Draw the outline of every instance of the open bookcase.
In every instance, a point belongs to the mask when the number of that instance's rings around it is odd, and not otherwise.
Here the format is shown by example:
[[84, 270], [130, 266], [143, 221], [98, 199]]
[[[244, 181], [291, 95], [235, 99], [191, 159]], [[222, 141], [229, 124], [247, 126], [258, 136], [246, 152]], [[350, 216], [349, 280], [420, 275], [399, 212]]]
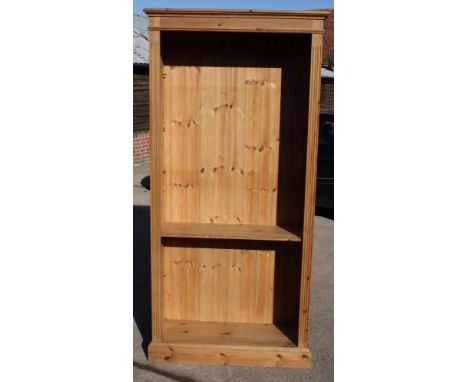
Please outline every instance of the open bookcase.
[[325, 11], [271, 11], [144, 9], [149, 16], [150, 44], [150, 119], [152, 143], [151, 181], [152, 337], [148, 352], [150, 360], [287, 367], [311, 367], [311, 356], [308, 346], [308, 327], [318, 125], [323, 20], [329, 13]]

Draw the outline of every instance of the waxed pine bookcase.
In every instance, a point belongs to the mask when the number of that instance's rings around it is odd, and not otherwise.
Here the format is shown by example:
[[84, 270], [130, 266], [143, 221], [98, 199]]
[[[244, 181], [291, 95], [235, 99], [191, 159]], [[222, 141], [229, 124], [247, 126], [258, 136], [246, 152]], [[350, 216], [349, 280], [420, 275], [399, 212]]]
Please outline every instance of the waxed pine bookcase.
[[151, 197], [152, 340], [148, 349], [148, 359], [159, 361], [287, 367], [311, 367], [312, 358], [308, 343], [308, 330], [313, 220], [314, 215], [323, 23], [328, 11], [280, 11], [169, 9], [144, 9], [149, 18], [150, 60]]

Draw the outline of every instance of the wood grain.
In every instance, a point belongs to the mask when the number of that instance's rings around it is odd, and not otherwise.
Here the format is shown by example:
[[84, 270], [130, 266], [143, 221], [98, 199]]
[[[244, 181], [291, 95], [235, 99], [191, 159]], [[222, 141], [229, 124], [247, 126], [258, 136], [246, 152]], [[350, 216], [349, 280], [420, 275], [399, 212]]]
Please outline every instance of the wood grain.
[[253, 17], [260, 16], [264, 18], [271, 16], [296, 18], [300, 17], [324, 19], [331, 13], [327, 10], [268, 10], [246, 9], [216, 9], [212, 8], [208, 9], [196, 8], [144, 8], [143, 11], [147, 14], [152, 16], [159, 15], [159, 16], [170, 15], [186, 16], [195, 15], [201, 15], [205, 17], [218, 17], [221, 15], [237, 18], [242, 17]]
[[143, 10], [149, 15], [149, 30], [177, 30], [246, 32], [271, 32], [294, 33], [324, 33], [323, 21], [328, 15], [330, 11], [277, 11], [255, 10], [242, 10], [186, 9], [153, 9], [147, 8]]
[[194, 223], [193, 223], [163, 222], [161, 228], [161, 237], [188, 238], [226, 239], [252, 240], [281, 241], [287, 241], [300, 242], [301, 238], [289, 230], [275, 225], [231, 224]]
[[[201, 320], [206, 321], [213, 320], [213, 290], [217, 287], [214, 283], [214, 278], [212, 274], [212, 264], [214, 249], [208, 247], [206, 248], [201, 248], [196, 252], [199, 260], [198, 266], [199, 282], [197, 291], [199, 303], [199, 308], [198, 306], [199, 313], [191, 317], [186, 317], [189, 319], [195, 319], [196, 315]], [[166, 256], [171, 256], [169, 251]], [[166, 249], [170, 251], [170, 247]]]
[[200, 146], [200, 151], [198, 168], [199, 174], [199, 204], [200, 208], [199, 217], [199, 221], [203, 223], [215, 222], [215, 206], [213, 202], [215, 198], [216, 180], [214, 169], [216, 162], [216, 148], [214, 144], [216, 140], [216, 116], [215, 112], [216, 106], [216, 94], [214, 90], [216, 87], [216, 70], [214, 66], [208, 66], [209, 63], [208, 58], [212, 56], [212, 51], [211, 47], [199, 46], [201, 50], [200, 83], [200, 131], [198, 139], [198, 143]]
[[323, 35], [313, 35], [311, 46], [311, 61], [309, 107], [309, 115], [307, 147], [307, 158], [304, 217], [303, 238], [301, 279], [299, 320], [299, 332], [298, 343], [299, 347], [308, 347], [308, 331], [310, 295], [311, 273], [313, 242], [313, 229], [315, 205], [318, 143], [320, 100], [320, 78], [322, 58]]
[[161, 135], [162, 125], [162, 100], [163, 96], [162, 92], [161, 79], [162, 64], [161, 57], [161, 37], [160, 32], [154, 31], [150, 31], [149, 35], [150, 39], [149, 49], [150, 61], [149, 69], [150, 73], [150, 108], [151, 156], [150, 170], [151, 206], [150, 212], [151, 258], [151, 296], [152, 318], [152, 336], [153, 340], [157, 340], [161, 338], [162, 331], [161, 324], [163, 314], [162, 309], [162, 250], [160, 232], [161, 214], [163, 209], [162, 202], [162, 175], [162, 160], [161, 153], [162, 139]]
[[274, 263], [275, 251], [254, 242], [246, 243], [240, 247], [236, 245], [219, 240], [204, 240], [194, 243], [189, 239], [166, 239], [163, 249], [163, 258], [164, 270], [163, 285], [164, 303], [167, 308], [164, 312], [164, 319], [191, 320], [227, 322], [273, 323], [273, 305]]
[[164, 90], [171, 100], [163, 103], [164, 126], [168, 126], [163, 151], [165, 176], [170, 180], [164, 214], [166, 221], [181, 222], [209, 222], [219, 224], [263, 224], [274, 225], [276, 221], [279, 145], [281, 82], [281, 64], [273, 50], [273, 42], [262, 39], [251, 39], [255, 51], [247, 64], [242, 62], [247, 50], [241, 48], [248, 40], [248, 34], [240, 39], [233, 35], [226, 42], [224, 35], [216, 36], [205, 34], [201, 37], [165, 32], [166, 48], [164, 52]]
[[189, 320], [165, 320], [163, 323], [163, 341], [170, 343], [198, 344], [230, 345], [240, 345], [259, 346], [282, 347], [292, 348], [296, 347], [274, 324], [252, 323], [226, 322], [193, 321]]
[[[245, 91], [246, 71], [233, 66], [230, 70], [229, 91], [231, 98], [230, 106], [227, 110], [229, 114], [230, 128], [228, 134], [229, 145], [227, 169], [228, 179], [227, 187], [229, 192], [227, 221], [231, 224], [235, 224], [244, 223], [243, 207], [244, 199], [244, 159], [245, 123]], [[236, 44], [233, 48], [240, 52], [245, 52], [245, 47]], [[231, 65], [234, 65], [232, 54], [231, 55]]]
[[215, 345], [183, 344], [162, 343], [150, 343], [148, 354], [149, 360], [155, 361], [178, 362], [204, 364], [237, 365], [272, 367], [299, 368], [310, 368], [312, 363], [312, 359], [309, 349], [304, 349], [277, 347], [233, 346]]
[[[314, 216], [323, 20], [329, 12], [315, 11], [295, 12], [289, 11], [204, 10], [146, 9], [150, 17], [150, 90], [151, 164], [151, 228], [152, 342], [149, 347], [149, 359], [164, 361], [254, 365], [281, 367], [310, 367], [311, 357], [307, 348], [313, 221]], [[277, 31], [284, 33], [251, 33]], [[195, 29], [197, 33], [181, 32]]]
[[[242, 256], [241, 251], [237, 251], [230, 247], [234, 246], [230, 242], [226, 249], [226, 256], [228, 256], [228, 261], [227, 265], [228, 269], [228, 288], [226, 300], [227, 302], [227, 322], [241, 322], [242, 320], [241, 309], [238, 308], [241, 306], [241, 290], [246, 287], [242, 283], [242, 274], [239, 270], [242, 270]], [[270, 278], [273, 282], [273, 273]]]
[[268, 32], [301, 33], [324, 33], [322, 20], [317, 20], [309, 18], [284, 18], [276, 17], [268, 19], [260, 18], [248, 18], [242, 19], [226, 17], [218, 17], [214, 18], [201, 16], [193, 17], [176, 17], [167, 16], [160, 17], [157, 23], [150, 23], [149, 30], [162, 30], [213, 31], [246, 32]]

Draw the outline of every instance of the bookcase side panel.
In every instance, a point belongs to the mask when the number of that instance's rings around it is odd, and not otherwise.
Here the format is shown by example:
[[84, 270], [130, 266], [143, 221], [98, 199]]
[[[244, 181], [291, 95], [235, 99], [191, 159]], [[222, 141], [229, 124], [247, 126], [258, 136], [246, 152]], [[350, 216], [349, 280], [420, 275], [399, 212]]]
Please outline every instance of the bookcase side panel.
[[299, 319], [299, 336], [298, 341], [299, 347], [308, 348], [308, 328], [310, 296], [313, 241], [313, 229], [315, 205], [318, 140], [319, 124], [320, 102], [320, 85], [322, 58], [323, 34], [313, 34], [311, 45], [311, 59], [309, 105], [308, 140], [307, 141], [307, 157], [305, 199], [303, 234], [302, 264], [301, 277], [301, 289]]
[[162, 328], [161, 322], [162, 318], [161, 278], [162, 258], [161, 233], [162, 195], [161, 179], [162, 171], [161, 166], [162, 160], [161, 156], [162, 106], [162, 102], [163, 96], [161, 82], [161, 69], [162, 65], [161, 56], [161, 35], [159, 31], [150, 31], [149, 36], [150, 42], [149, 46], [150, 60], [150, 121], [151, 143], [150, 183], [151, 195], [150, 228], [151, 256], [151, 296], [152, 318], [152, 335], [153, 341], [161, 340]]

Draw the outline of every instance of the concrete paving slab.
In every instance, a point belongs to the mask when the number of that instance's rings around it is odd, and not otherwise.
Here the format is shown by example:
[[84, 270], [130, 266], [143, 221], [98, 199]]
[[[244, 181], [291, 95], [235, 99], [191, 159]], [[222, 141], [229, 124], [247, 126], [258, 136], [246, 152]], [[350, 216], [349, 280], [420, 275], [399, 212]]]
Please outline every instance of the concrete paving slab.
[[158, 362], [148, 362], [146, 354], [146, 348], [150, 340], [150, 326], [151, 322], [149, 272], [149, 243], [149, 192], [144, 185], [148, 181], [149, 171], [148, 163], [134, 166], [134, 286], [134, 342], [133, 346], [134, 362], [134, 382], [156, 381], [211, 382], [237, 381], [248, 382], [298, 382], [302, 381], [313, 382], [333, 382], [333, 220], [315, 216], [311, 304], [311, 312], [309, 320], [309, 342], [313, 358], [313, 366], [309, 369], [271, 368], [168, 363]]
[[142, 163], [140, 164], [135, 164], [133, 171], [133, 191], [134, 205], [150, 206], [149, 178], [149, 163]]

